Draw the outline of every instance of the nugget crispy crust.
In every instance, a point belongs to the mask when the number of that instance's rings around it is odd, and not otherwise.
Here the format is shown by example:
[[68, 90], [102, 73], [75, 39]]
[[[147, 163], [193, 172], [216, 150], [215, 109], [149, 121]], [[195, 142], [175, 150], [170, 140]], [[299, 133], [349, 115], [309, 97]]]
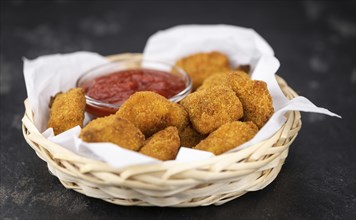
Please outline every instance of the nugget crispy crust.
[[52, 127], [56, 135], [61, 133], [65, 131], [78, 125], [82, 127], [83, 125], [84, 115], [86, 102], [84, 90], [81, 88], [74, 88], [65, 93], [61, 93], [56, 95], [54, 99], [51, 103], [50, 114], [48, 122], [48, 127]]
[[[203, 83], [196, 91], [200, 91], [201, 90], [218, 86], [226, 86], [231, 88], [231, 86], [229, 82], [229, 78], [228, 75], [232, 73], [230, 72], [226, 73], [220, 73], [214, 74], [208, 77]], [[250, 79], [249, 75], [246, 73], [242, 71], [233, 71], [237, 76], [238, 77], [242, 79], [240, 80], [246, 80]]]
[[129, 149], [134, 151], [138, 151], [144, 143], [145, 138], [141, 131], [132, 124], [132, 123], [125, 119], [120, 118], [116, 115], [111, 115], [104, 117], [95, 119], [87, 124], [82, 130], [80, 134], [81, 139], [86, 142], [110, 142], [120, 146], [124, 148]]
[[219, 86], [192, 93], [185, 98], [181, 101], [181, 105], [185, 108], [188, 113], [191, 122], [193, 126], [199, 133], [203, 134], [207, 134], [213, 131], [222, 125], [228, 122], [234, 121], [239, 119], [243, 116], [243, 112], [242, 105], [240, 101], [237, 97], [235, 93], [230, 88], [223, 86]]
[[193, 148], [195, 149], [207, 151], [214, 153], [215, 155], [219, 155], [240, 145], [248, 141], [253, 138], [258, 131], [258, 127], [252, 122], [247, 122], [233, 121], [235, 122], [226, 123], [210, 134], [207, 138], [203, 140], [197, 145]]
[[269, 93], [266, 82], [255, 80], [244, 79], [238, 76], [238, 74], [233, 73], [229, 73], [228, 77], [231, 87], [239, 98], [243, 106], [244, 112], [244, 116], [243, 121], [253, 121], [260, 129], [267, 122], [272, 115], [274, 111], [272, 99]]
[[156, 93], [152, 92], [144, 91], [146, 92], [137, 92], [131, 96], [129, 98], [120, 108], [116, 113], [119, 117], [124, 118], [128, 120], [133, 123], [136, 127], [140, 129], [145, 136], [148, 137], [157, 132], [169, 126], [176, 126], [179, 130], [184, 128], [189, 122], [188, 115], [186, 111], [180, 106], [176, 103], [172, 103], [164, 97]]
[[227, 81], [228, 81], [231, 88], [234, 89], [236, 88], [233, 86], [243, 86], [246, 82], [251, 80], [249, 75], [245, 72], [241, 71], [233, 71], [228, 73], [227, 74]]
[[168, 125], [170, 125], [175, 126], [178, 130], [179, 131], [183, 130], [189, 123], [189, 119], [188, 114], [184, 108], [184, 107], [179, 104], [175, 103], [170, 103], [169, 108], [169, 121]]
[[193, 90], [199, 87], [207, 77], [216, 73], [223, 72], [227, 72], [230, 70], [230, 66], [229, 61], [227, 56], [221, 53], [217, 52], [212, 52], [208, 53], [197, 53], [181, 59], [176, 62], [176, 65], [184, 70], [191, 76], [193, 84]]
[[181, 145], [185, 147], [193, 147], [196, 145], [208, 135], [203, 135], [198, 132], [193, 128], [191, 124], [190, 124], [182, 130], [179, 134]]
[[228, 82], [227, 74], [215, 73], [217, 74], [214, 74], [205, 79], [203, 83], [200, 87], [198, 87], [196, 91], [200, 91], [206, 89], [207, 89], [218, 86], [225, 86], [230, 87], [230, 86]]
[[180, 141], [177, 128], [172, 126], [170, 126], [156, 133], [149, 138], [139, 152], [146, 155], [153, 157], [160, 160], [173, 160], [175, 159], [177, 154], [180, 147]]

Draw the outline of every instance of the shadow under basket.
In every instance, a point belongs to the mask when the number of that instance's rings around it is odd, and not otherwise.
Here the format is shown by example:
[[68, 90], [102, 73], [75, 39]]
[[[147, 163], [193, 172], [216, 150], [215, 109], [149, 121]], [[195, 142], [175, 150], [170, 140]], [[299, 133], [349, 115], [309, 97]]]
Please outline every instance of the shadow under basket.
[[[114, 204], [130, 206], [155, 206], [188, 207], [213, 205], [220, 205], [241, 196], [250, 191], [256, 191], [264, 188], [276, 178], [288, 154], [289, 147], [296, 137], [301, 127], [300, 111], [291, 111], [286, 114], [287, 119], [284, 125], [270, 138], [240, 151], [221, 155], [197, 162], [186, 162], [168, 161], [157, 164], [133, 166], [120, 169], [115, 168], [105, 163], [80, 156], [44, 138], [34, 125], [33, 113], [26, 98], [25, 103], [26, 110], [23, 120], [22, 128], [24, 137], [29, 145], [33, 148], [38, 156], [47, 163], [49, 171], [58, 178], [65, 187], [94, 198], [98, 198]], [[285, 95], [290, 99], [298, 96], [281, 77], [276, 76], [279, 84]], [[140, 54], [120, 54], [107, 57], [111, 60], [142, 56]]]

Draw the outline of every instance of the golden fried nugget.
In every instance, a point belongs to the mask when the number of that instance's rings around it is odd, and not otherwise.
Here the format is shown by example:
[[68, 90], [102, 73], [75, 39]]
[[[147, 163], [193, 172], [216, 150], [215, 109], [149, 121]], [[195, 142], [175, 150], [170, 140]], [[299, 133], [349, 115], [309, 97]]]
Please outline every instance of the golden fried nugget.
[[[208, 88], [219, 86], [224, 86], [231, 87], [229, 81], [228, 75], [230, 72], [228, 73], [222, 73], [214, 74], [208, 77], [203, 83], [197, 90], [198, 91]], [[249, 79], [249, 75], [246, 73], [242, 71], [231, 71], [239, 77], [240, 77], [244, 80], [247, 79], [245, 80]]]
[[189, 125], [182, 130], [179, 134], [181, 145], [185, 147], [193, 147], [196, 145], [208, 135], [205, 135], [201, 134], [194, 129], [190, 123]]
[[233, 90], [225, 86], [219, 86], [206, 89], [192, 93], [182, 100], [180, 103], [187, 111], [191, 122], [193, 126], [196, 130], [202, 134], [207, 134], [213, 131], [222, 125], [228, 122], [234, 121], [239, 119], [243, 116], [243, 112], [242, 105], [240, 101]]
[[172, 126], [170, 126], [158, 132], [153, 135], [146, 141], [145, 145], [141, 148], [139, 152], [146, 155], [153, 157], [160, 160], [171, 160], [175, 159], [176, 156], [180, 147], [180, 141], [177, 128]]
[[86, 142], [110, 142], [120, 146], [124, 148], [129, 149], [134, 151], [138, 151], [142, 146], [144, 144], [145, 138], [141, 131], [137, 128], [130, 121], [121, 118], [116, 115], [109, 115], [109, 116], [98, 118], [88, 123], [82, 130], [80, 134], [81, 139]]
[[243, 106], [244, 112], [244, 116], [243, 121], [253, 121], [260, 129], [267, 122], [272, 115], [274, 111], [272, 99], [269, 93], [266, 83], [262, 81], [246, 79], [242, 78], [238, 74], [234, 73], [229, 73], [228, 77], [231, 87], [239, 98]]
[[48, 127], [52, 127], [56, 135], [61, 133], [65, 131], [78, 125], [82, 127], [83, 125], [86, 102], [84, 90], [81, 88], [74, 88], [65, 93], [58, 93], [50, 104], [50, 114], [48, 122]]
[[204, 80], [203, 84], [199, 87], [198, 87], [196, 91], [200, 91], [204, 89], [210, 88], [218, 86], [225, 86], [229, 87], [230, 86], [228, 82], [227, 74], [224, 74], [218, 73], [210, 76], [206, 79]]
[[175, 126], [180, 130], [184, 128], [189, 122], [188, 115], [186, 111], [180, 106], [176, 103], [172, 103], [164, 97], [154, 92], [145, 91], [143, 92], [137, 92], [129, 97], [116, 113], [119, 117], [124, 118], [128, 120], [133, 123], [136, 127], [140, 129], [145, 136], [148, 137], [157, 132], [169, 126]]
[[215, 155], [219, 155], [240, 145], [248, 141], [253, 138], [258, 131], [258, 127], [252, 122], [248, 122], [234, 121], [235, 122], [230, 122], [223, 125], [213, 132], [206, 138], [193, 148], [195, 149], [207, 151], [214, 153]]
[[230, 66], [229, 61], [227, 56], [219, 52], [212, 52], [208, 53], [198, 53], [185, 57], [181, 59], [176, 62], [176, 66], [180, 67], [190, 75], [192, 79], [193, 86], [193, 90], [197, 89], [203, 82], [207, 77], [216, 73], [223, 72], [227, 72], [230, 70]]

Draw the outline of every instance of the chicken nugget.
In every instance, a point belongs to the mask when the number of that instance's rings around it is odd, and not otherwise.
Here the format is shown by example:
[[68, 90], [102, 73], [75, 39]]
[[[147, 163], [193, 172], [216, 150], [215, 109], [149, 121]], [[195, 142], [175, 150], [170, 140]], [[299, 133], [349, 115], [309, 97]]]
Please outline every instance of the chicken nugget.
[[193, 126], [199, 133], [203, 134], [207, 134], [213, 131], [222, 125], [228, 122], [234, 121], [239, 119], [243, 116], [243, 112], [242, 105], [239, 99], [236, 95], [233, 90], [225, 86], [219, 86], [192, 93], [185, 98], [179, 103], [185, 108], [188, 113], [191, 122]]
[[200, 134], [200, 133], [193, 128], [191, 124], [190, 124], [184, 128], [181, 132], [179, 132], [180, 141], [182, 146], [191, 148], [198, 144], [200, 141], [204, 139], [207, 135]]
[[[203, 83], [196, 91], [199, 91], [208, 88], [210, 88], [218, 86], [224, 86], [231, 87], [228, 76], [229, 73], [216, 73], [218, 74], [214, 74], [208, 77]], [[231, 71], [243, 80], [247, 80], [250, 79], [248, 74], [242, 71]]]
[[145, 136], [148, 137], [157, 132], [169, 126], [176, 126], [179, 130], [184, 128], [189, 122], [188, 115], [186, 111], [180, 106], [176, 103], [172, 103], [164, 97], [154, 92], [145, 91], [143, 92], [137, 92], [129, 97], [120, 108], [116, 113], [119, 117], [124, 118], [128, 120], [133, 123], [136, 127], [140, 129]]
[[55, 135], [59, 134], [65, 131], [78, 125], [82, 127], [83, 125], [84, 116], [86, 103], [85, 94], [84, 90], [81, 88], [74, 88], [65, 93], [58, 93], [55, 98], [51, 100], [50, 107], [50, 114], [49, 119], [47, 123], [48, 127], [52, 127]]
[[267, 122], [272, 115], [274, 111], [272, 99], [268, 90], [266, 83], [262, 81], [246, 79], [239, 77], [239, 75], [235, 73], [229, 73], [228, 77], [231, 87], [239, 98], [243, 106], [244, 112], [244, 116], [243, 121], [253, 121], [260, 129]]
[[213, 74], [222, 72], [226, 72], [230, 71], [230, 66], [229, 61], [227, 56], [219, 52], [214, 51], [209, 53], [198, 53], [185, 57], [181, 59], [176, 62], [176, 66], [180, 67], [190, 75], [192, 79], [192, 84], [193, 90], [197, 89], [203, 82], [206, 78]]
[[218, 74], [214, 74], [205, 79], [203, 83], [200, 87], [198, 87], [196, 91], [200, 91], [204, 89], [210, 88], [218, 86], [230, 86], [228, 82], [227, 74], [216, 73]]
[[81, 139], [86, 142], [110, 142], [130, 150], [137, 151], [141, 148], [144, 143], [145, 138], [141, 131], [136, 127], [130, 121], [121, 118], [116, 115], [109, 115], [109, 116], [98, 118], [88, 123], [82, 130], [80, 134]]
[[153, 135], [146, 141], [145, 145], [141, 148], [139, 152], [146, 155], [153, 157], [160, 160], [173, 160], [175, 159], [177, 154], [180, 147], [180, 141], [177, 128], [172, 126], [170, 126], [158, 132]]
[[235, 122], [230, 122], [223, 125], [213, 132], [206, 138], [193, 148], [195, 149], [207, 151], [214, 153], [215, 155], [219, 155], [240, 145], [248, 141], [254, 137], [258, 131], [258, 127], [252, 122], [248, 122], [234, 121]]

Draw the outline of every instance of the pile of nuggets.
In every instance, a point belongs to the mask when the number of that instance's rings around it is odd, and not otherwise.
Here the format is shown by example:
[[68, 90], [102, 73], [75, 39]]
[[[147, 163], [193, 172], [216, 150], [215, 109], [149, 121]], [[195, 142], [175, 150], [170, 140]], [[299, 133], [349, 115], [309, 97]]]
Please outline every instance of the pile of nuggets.
[[[193, 83], [193, 92], [178, 103], [171, 102], [161, 95], [150, 91], [136, 92], [125, 102], [115, 114], [95, 119], [88, 123], [81, 131], [80, 138], [86, 142], [110, 142], [131, 150], [162, 160], [174, 160], [181, 146], [188, 147], [199, 150], [208, 151], [218, 155], [230, 150], [250, 140], [269, 119], [274, 111], [271, 98], [265, 82], [251, 79], [245, 71], [246, 66], [231, 70], [227, 56], [218, 52], [193, 54], [178, 61], [176, 65], [182, 68], [191, 76]], [[77, 125], [83, 126], [85, 107], [85, 95], [82, 88], [74, 88], [65, 93], [61, 93], [56, 96], [50, 106], [50, 118], [48, 122], [48, 127], [52, 127], [56, 135]]]

